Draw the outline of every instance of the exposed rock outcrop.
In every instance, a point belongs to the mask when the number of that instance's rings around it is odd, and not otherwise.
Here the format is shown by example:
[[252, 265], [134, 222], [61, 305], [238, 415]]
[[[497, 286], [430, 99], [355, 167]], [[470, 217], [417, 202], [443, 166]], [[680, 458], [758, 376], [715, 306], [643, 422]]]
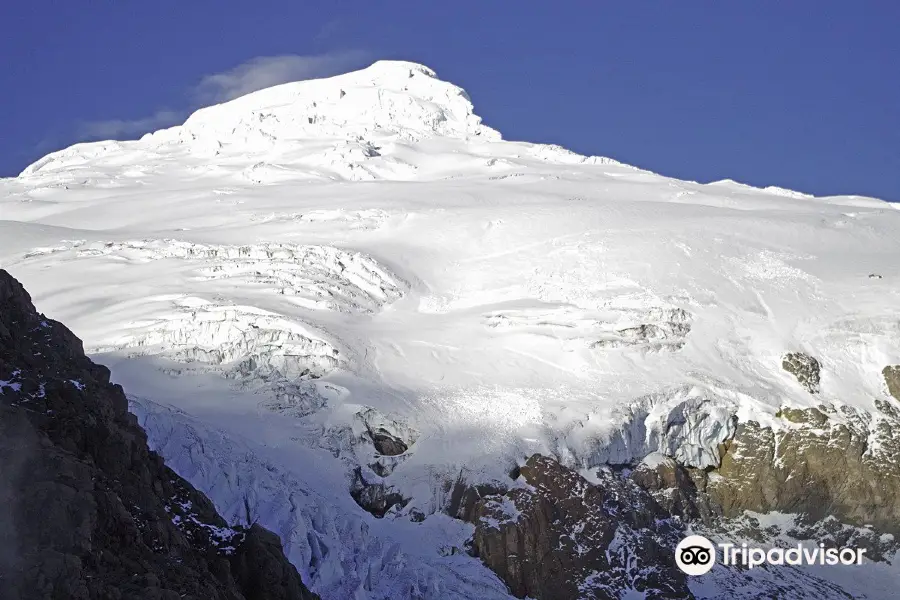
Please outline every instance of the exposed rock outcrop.
[[521, 469], [521, 485], [502, 494], [483, 497], [474, 508], [476, 527], [472, 544], [474, 553], [507, 584], [514, 595], [545, 600], [580, 598], [608, 599], [621, 597], [627, 589], [650, 598], [692, 598], [684, 577], [675, 565], [672, 550], [680, 534], [677, 523], [668, 519], [664, 510], [643, 489], [613, 473], [599, 471], [600, 484], [596, 485], [550, 458], [534, 454]]
[[744, 511], [802, 513], [815, 520], [831, 517], [856, 525], [871, 525], [881, 532], [900, 533], [900, 410], [884, 401], [876, 401], [879, 413], [871, 415], [846, 408], [840, 410], [821, 408], [782, 410], [781, 416], [795, 426], [776, 431], [752, 421], [739, 424], [735, 438], [728, 445], [719, 468], [709, 477], [707, 493], [727, 516], [735, 516]]
[[704, 470], [686, 468], [671, 458], [654, 453], [639, 464], [630, 474], [629, 478], [642, 488], [648, 491], [653, 497], [669, 514], [680, 517], [685, 521], [700, 520], [705, 524], [711, 524], [714, 517], [719, 516], [721, 509], [711, 500], [706, 492], [708, 478]]
[[783, 357], [782, 368], [786, 371], [794, 375], [802, 387], [812, 394], [817, 394], [820, 389], [820, 374], [821, 366], [817, 359], [807, 354], [797, 352], [787, 354]]
[[892, 397], [900, 401], [900, 365], [886, 366], [882, 372], [889, 392]]
[[[385, 415], [373, 408], [367, 407], [355, 414], [350, 430], [351, 445], [355, 447], [355, 454], [359, 461], [367, 460], [369, 468], [380, 477], [385, 477], [391, 474], [398, 465], [408, 458], [407, 452], [415, 443], [419, 436], [419, 432], [412, 428], [402, 419]], [[367, 445], [371, 450], [366, 450]]]
[[406, 444], [398, 438], [392, 435], [383, 429], [380, 429], [370, 432], [373, 444], [378, 452], [382, 455], [387, 456], [395, 456], [404, 453], [408, 448]]
[[0, 589], [4, 600], [48, 599], [251, 600], [295, 600], [317, 598], [305, 588], [295, 568], [285, 559], [278, 537], [260, 527], [228, 527], [207, 498], [163, 464], [162, 458], [148, 449], [145, 434], [128, 410], [123, 388], [109, 382], [110, 371], [85, 357], [81, 341], [64, 326], [37, 314], [25, 289], [5, 271], [0, 269], [0, 500], [5, 508], [0, 513]]
[[721, 464], [712, 470], [686, 468], [670, 458], [652, 455], [634, 469], [629, 478], [648, 491], [670, 513], [686, 520], [698, 520], [708, 525], [718, 516], [737, 517], [747, 510], [761, 513], [774, 512], [802, 514], [813, 522], [831, 517], [845, 523], [861, 526], [870, 525], [880, 532], [900, 534], [900, 409], [886, 401], [876, 400], [877, 411], [872, 414], [846, 407], [782, 408], [777, 415], [786, 422], [783, 428], [765, 427], [754, 421], [739, 423], [734, 437], [720, 446]]
[[[541, 600], [571, 598], [622, 598], [632, 590], [650, 598], [691, 598], [683, 575], [672, 563], [674, 547], [684, 534], [683, 521], [693, 521], [692, 530], [723, 541], [743, 540], [786, 547], [807, 539], [833, 547], [864, 547], [872, 561], [891, 561], [897, 549], [900, 479], [898, 436], [900, 432], [900, 409], [879, 401], [877, 416], [848, 409], [784, 409], [780, 415], [792, 425], [776, 430], [751, 422], [739, 424], [737, 436], [722, 448], [722, 466], [717, 469], [687, 468], [660, 454], [652, 454], [632, 470], [601, 469], [591, 482], [550, 458], [538, 455], [529, 458], [512, 490], [479, 498], [474, 510], [475, 531], [470, 549], [508, 585], [513, 595]], [[717, 571], [716, 583], [735, 597], [781, 597], [787, 588], [799, 598], [851, 597], [846, 590], [826, 579], [820, 580], [800, 571], [776, 572], [787, 581], [754, 579], [749, 589], [741, 570]], [[775, 511], [781, 514], [776, 526], [753, 515]]]
[[626, 347], [632, 347], [652, 351], [669, 350], [674, 351], [679, 350], [684, 346], [686, 337], [690, 333], [693, 316], [682, 308], [652, 311], [656, 313], [646, 315], [659, 317], [659, 321], [641, 324], [616, 330], [605, 334], [604, 338], [591, 343], [589, 347], [593, 349], [610, 349]]
[[351, 495], [358, 505], [377, 518], [383, 518], [393, 509], [399, 509], [405, 507], [408, 502], [396, 489], [380, 481], [367, 481], [363, 475], [361, 467], [357, 467], [353, 472], [350, 491]]
[[404, 453], [414, 444], [420, 434], [404, 422], [381, 413], [373, 408], [369, 407], [357, 412], [354, 419], [354, 427], [361, 429], [361, 433], [371, 441], [377, 453], [383, 456], [396, 456]]
[[254, 523], [248, 530], [238, 553], [231, 561], [232, 574], [243, 591], [247, 600], [285, 600], [311, 598], [319, 598], [308, 592], [300, 580], [294, 567], [285, 559], [280, 538], [272, 532]]
[[448, 495], [446, 505], [444, 509], [449, 516], [469, 522], [474, 522], [476, 515], [476, 507], [483, 498], [493, 495], [503, 494], [510, 486], [502, 486], [500, 482], [490, 483], [481, 483], [473, 484], [468, 482], [465, 470], [462, 470], [452, 484], [448, 480], [445, 484], [445, 491]]

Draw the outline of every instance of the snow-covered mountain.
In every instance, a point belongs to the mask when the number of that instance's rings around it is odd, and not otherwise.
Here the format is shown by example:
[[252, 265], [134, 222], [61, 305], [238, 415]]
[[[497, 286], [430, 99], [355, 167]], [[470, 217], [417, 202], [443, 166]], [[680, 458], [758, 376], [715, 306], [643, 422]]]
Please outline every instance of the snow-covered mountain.
[[[463, 549], [475, 528], [458, 517], [456, 490], [517, 487], [510, 475], [534, 453], [549, 456], [593, 481], [605, 465], [634, 468], [647, 458], [655, 465], [663, 454], [695, 473], [712, 472], [711, 493], [729, 517], [748, 509], [809, 511], [798, 491], [780, 488], [760, 499], [734, 483], [767, 461], [788, 473], [798, 463], [811, 482], [832, 481], [812, 464], [810, 434], [827, 446], [844, 434], [866, 442], [855, 463], [900, 480], [892, 449], [900, 436], [889, 370], [900, 358], [900, 211], [884, 201], [854, 196], [818, 198], [779, 188], [758, 189], [731, 181], [704, 184], [674, 180], [606, 158], [580, 156], [557, 146], [507, 141], [480, 121], [466, 93], [419, 64], [382, 61], [364, 70], [327, 79], [285, 84], [197, 111], [184, 124], [131, 141], [79, 144], [44, 157], [13, 178], [0, 180], [0, 263], [27, 286], [40, 310], [66, 323], [132, 396], [132, 408], [169, 464], [212, 499], [226, 520], [259, 521], [279, 534], [305, 582], [324, 598], [508, 598], [504, 582]], [[887, 535], [900, 509], [881, 492], [899, 489], [885, 482], [855, 503], [851, 493], [822, 483], [822, 496], [848, 525], [872, 525]], [[833, 589], [874, 598], [900, 580], [897, 568], [883, 561], [855, 572], [821, 570], [795, 578], [807, 590]], [[754, 597], [752, 584], [739, 594], [728, 571], [717, 567], [716, 578], [690, 584], [698, 596]], [[753, 435], [769, 435], [776, 450], [754, 462], [726, 452]], [[761, 475], [753, 485], [774, 486]]]

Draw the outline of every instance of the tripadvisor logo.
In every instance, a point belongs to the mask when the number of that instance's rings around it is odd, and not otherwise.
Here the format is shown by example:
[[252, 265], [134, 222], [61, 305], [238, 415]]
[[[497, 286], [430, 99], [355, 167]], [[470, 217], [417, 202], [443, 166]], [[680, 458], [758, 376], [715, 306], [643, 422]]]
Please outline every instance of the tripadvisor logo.
[[675, 558], [677, 566], [684, 572], [689, 575], [701, 575], [706, 573], [711, 570], [716, 560], [716, 555], [715, 548], [712, 542], [703, 536], [696, 535], [692, 535], [683, 539], [677, 546], [675, 552]]
[[691, 535], [680, 541], [675, 550], [675, 558], [677, 566], [688, 575], [702, 575], [710, 571], [717, 560], [716, 545], [720, 552], [721, 565], [730, 566], [740, 565], [750, 569], [766, 564], [771, 565], [861, 565], [866, 548], [825, 548], [824, 543], [817, 546], [806, 547], [798, 543], [795, 547], [766, 549], [755, 547], [750, 547], [745, 543], [739, 546], [731, 543], [720, 543], [715, 545], [707, 538], [697, 535]]

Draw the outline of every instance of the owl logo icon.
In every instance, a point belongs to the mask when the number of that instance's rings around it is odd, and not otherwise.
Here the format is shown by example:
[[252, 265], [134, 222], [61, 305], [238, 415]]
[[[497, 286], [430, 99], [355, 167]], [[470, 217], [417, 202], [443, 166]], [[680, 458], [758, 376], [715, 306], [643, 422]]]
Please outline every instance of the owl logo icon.
[[710, 571], [715, 563], [716, 557], [715, 548], [712, 542], [703, 536], [691, 535], [680, 541], [675, 550], [675, 558], [677, 566], [688, 575], [702, 575]]

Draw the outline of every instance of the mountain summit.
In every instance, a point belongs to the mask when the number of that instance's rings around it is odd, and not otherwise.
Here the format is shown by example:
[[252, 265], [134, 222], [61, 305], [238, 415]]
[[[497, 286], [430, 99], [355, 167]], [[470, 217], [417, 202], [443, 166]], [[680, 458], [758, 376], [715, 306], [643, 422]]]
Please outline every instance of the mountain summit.
[[147, 134], [137, 142], [98, 142], [78, 145], [49, 155], [26, 168], [21, 175], [30, 175], [40, 171], [57, 170], [113, 154], [125, 152], [142, 152], [151, 157], [169, 157], [180, 154], [217, 160], [238, 159], [254, 156], [269, 161], [289, 162], [324, 144], [325, 155], [318, 162], [330, 163], [335, 152], [345, 158], [363, 160], [381, 155], [380, 147], [385, 144], [408, 144], [431, 138], [500, 141], [500, 133], [482, 124], [465, 90], [438, 79], [434, 71], [420, 64], [400, 61], [378, 61], [365, 69], [329, 78], [287, 83], [251, 93], [227, 102], [197, 110], [181, 125]]
[[[325, 137], [344, 138], [386, 136], [402, 140], [415, 140], [431, 136], [458, 138], [480, 137], [499, 141], [499, 133], [481, 124], [481, 118], [474, 114], [471, 100], [463, 89], [438, 79], [434, 71], [422, 65], [397, 61], [378, 61], [368, 68], [330, 78], [288, 83], [251, 93], [226, 103], [202, 109], [190, 116], [182, 127], [175, 129], [179, 139], [213, 140], [222, 144], [260, 145]], [[161, 132], [149, 137], [165, 139], [170, 132]]]

